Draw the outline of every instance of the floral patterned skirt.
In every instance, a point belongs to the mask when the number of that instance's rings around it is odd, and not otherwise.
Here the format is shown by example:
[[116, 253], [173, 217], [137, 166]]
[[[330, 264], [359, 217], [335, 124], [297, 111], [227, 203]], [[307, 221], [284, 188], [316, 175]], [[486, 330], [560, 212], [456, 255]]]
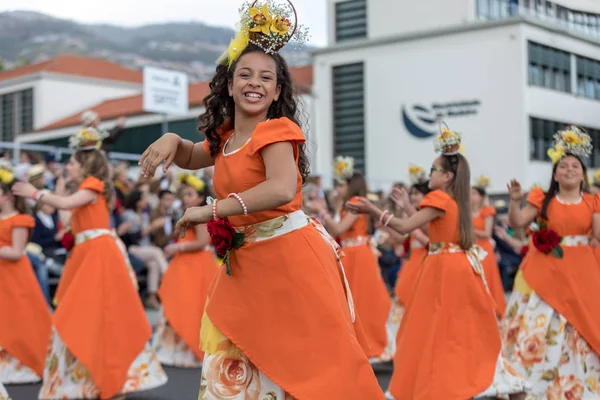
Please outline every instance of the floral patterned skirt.
[[[241, 350], [222, 334], [212, 323], [205, 312], [202, 322], [202, 334], [207, 340], [202, 346], [205, 352], [198, 400], [220, 400], [224, 399], [239, 400], [296, 400], [273, 382], [244, 355]], [[215, 352], [208, 351], [211, 347]]]
[[0, 400], [10, 400], [10, 398], [7, 392], [2, 383], [0, 383]]
[[378, 357], [370, 359], [370, 363], [374, 364], [391, 361], [396, 353], [396, 344], [397, 336], [404, 311], [404, 306], [400, 305], [394, 300], [386, 325], [387, 337], [387, 344], [382, 355]]
[[152, 338], [152, 346], [161, 364], [171, 366], [182, 368], [198, 368], [202, 366], [202, 362], [186, 343], [167, 322], [163, 310], [161, 310], [157, 326]]
[[[77, 360], [61, 340], [55, 328], [53, 327], [52, 338], [44, 372], [44, 380], [39, 395], [39, 400], [64, 399], [98, 399], [100, 392], [99, 388], [95, 384], [86, 367]], [[129, 370], [127, 379], [123, 387], [121, 394], [131, 393], [155, 388], [167, 383], [167, 378], [155, 354], [147, 343], [146, 347], [134, 361]]]
[[[42, 380], [33, 370], [24, 365], [18, 360], [10, 355], [7, 351], [0, 346], [0, 383], [9, 384], [21, 384], [36, 383]], [[2, 400], [1, 395], [0, 400]]]
[[502, 322], [502, 334], [505, 351], [513, 366], [531, 382], [533, 398], [554, 400], [565, 399], [600, 399], [600, 358], [589, 346], [585, 340], [567, 320], [527, 286], [520, 271], [515, 280], [515, 287], [508, 304], [506, 317]]

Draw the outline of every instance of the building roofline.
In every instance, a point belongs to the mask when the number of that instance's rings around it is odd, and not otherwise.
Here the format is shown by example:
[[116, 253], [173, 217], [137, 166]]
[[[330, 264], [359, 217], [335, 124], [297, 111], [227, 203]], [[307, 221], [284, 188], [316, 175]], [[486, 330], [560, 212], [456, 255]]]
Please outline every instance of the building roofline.
[[367, 39], [345, 42], [322, 48], [315, 49], [310, 53], [314, 56], [336, 53], [352, 50], [389, 45], [398, 43], [448, 35], [458, 34], [467, 32], [484, 30], [521, 24], [527, 24], [555, 33], [561, 34], [595, 45], [600, 45], [600, 40], [583, 34], [579, 34], [550, 22], [542, 21], [536, 18], [524, 15], [493, 21], [478, 21], [446, 27], [431, 29], [423, 31], [399, 34], [375, 39]]

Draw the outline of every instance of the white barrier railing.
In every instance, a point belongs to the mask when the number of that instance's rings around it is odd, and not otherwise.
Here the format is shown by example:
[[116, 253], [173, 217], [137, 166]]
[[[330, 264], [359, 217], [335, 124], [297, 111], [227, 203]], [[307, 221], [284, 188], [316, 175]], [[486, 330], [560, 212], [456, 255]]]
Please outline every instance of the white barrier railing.
[[[21, 143], [5, 142], [0, 142], [0, 149], [13, 150], [13, 158], [15, 162], [18, 162], [20, 153], [22, 151], [27, 151], [47, 153], [53, 154], [57, 160], [61, 159], [64, 154], [71, 154], [75, 151], [69, 148], [45, 145]], [[140, 154], [113, 152], [111, 150], [108, 154], [109, 159], [113, 160], [137, 162], [140, 158]]]

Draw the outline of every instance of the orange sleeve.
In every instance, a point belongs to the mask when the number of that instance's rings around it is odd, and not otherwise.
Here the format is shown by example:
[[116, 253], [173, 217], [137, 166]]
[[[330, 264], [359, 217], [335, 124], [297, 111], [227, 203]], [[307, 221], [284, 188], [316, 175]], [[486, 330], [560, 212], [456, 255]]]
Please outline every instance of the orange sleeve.
[[594, 213], [596, 213], [600, 212], [600, 194], [596, 194], [598, 195], [593, 196], [593, 207]]
[[12, 224], [13, 228], [16, 227], [21, 227], [30, 229], [35, 227], [35, 221], [33, 217], [29, 215], [25, 214], [18, 214], [12, 218]]
[[282, 118], [270, 120], [259, 124], [252, 135], [252, 139], [249, 144], [251, 152], [255, 155], [259, 155], [260, 151], [268, 145], [280, 142], [291, 142], [297, 145], [305, 142], [305, 138], [303, 133], [299, 126], [287, 118]]
[[360, 201], [358, 196], [355, 196], [351, 198], [348, 202], [348, 203], [355, 204], [363, 204]]
[[480, 215], [485, 218], [488, 217], [492, 216], [492, 217], [496, 215], [496, 211], [494, 207], [492, 206], [486, 206], [481, 210]]
[[[221, 141], [220, 147], [223, 146], [224, 141], [227, 140], [231, 133], [232, 133], [231, 124], [229, 121], [225, 121], [218, 131]], [[206, 138], [205, 139], [202, 143], [203, 147], [203, 149], [207, 154], [211, 154], [210, 149], [210, 144]]]
[[532, 189], [528, 197], [527, 198], [527, 202], [539, 209], [541, 209], [545, 196], [545, 194], [541, 188], [537, 188]]
[[435, 208], [443, 211], [447, 211], [449, 201], [453, 201], [451, 197], [446, 193], [441, 190], [434, 190], [426, 195], [423, 199], [421, 203], [421, 208], [428, 207]]
[[98, 193], [102, 193], [104, 189], [104, 184], [102, 181], [95, 177], [88, 177], [80, 184], [79, 189], [87, 189]]
[[210, 154], [210, 148], [209, 143], [206, 138], [202, 143], [203, 147], [203, 151], [204, 150], [206, 154]]

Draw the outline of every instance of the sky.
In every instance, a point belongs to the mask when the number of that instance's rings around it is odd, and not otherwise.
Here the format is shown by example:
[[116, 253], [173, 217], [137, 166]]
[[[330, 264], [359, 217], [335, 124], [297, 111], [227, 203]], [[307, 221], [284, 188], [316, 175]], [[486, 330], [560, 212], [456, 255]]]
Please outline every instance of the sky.
[[[148, 23], [201, 21], [211, 25], [234, 27], [239, 18], [238, 9], [243, 2], [239, 0], [160, 0], [141, 2], [137, 0], [110, 0], [94, 1], [68, 0], [20, 0], [16, 2], [9, 1], [0, 3], [0, 12], [7, 11], [21, 10], [38, 11], [55, 17], [75, 20], [79, 22], [92, 23], [109, 23], [126, 26], [136, 26]], [[314, 46], [324, 46], [326, 42], [327, 31], [326, 22], [326, 0], [295, 0], [294, 5], [299, 16], [299, 23], [309, 28], [311, 36], [310, 44]]]

